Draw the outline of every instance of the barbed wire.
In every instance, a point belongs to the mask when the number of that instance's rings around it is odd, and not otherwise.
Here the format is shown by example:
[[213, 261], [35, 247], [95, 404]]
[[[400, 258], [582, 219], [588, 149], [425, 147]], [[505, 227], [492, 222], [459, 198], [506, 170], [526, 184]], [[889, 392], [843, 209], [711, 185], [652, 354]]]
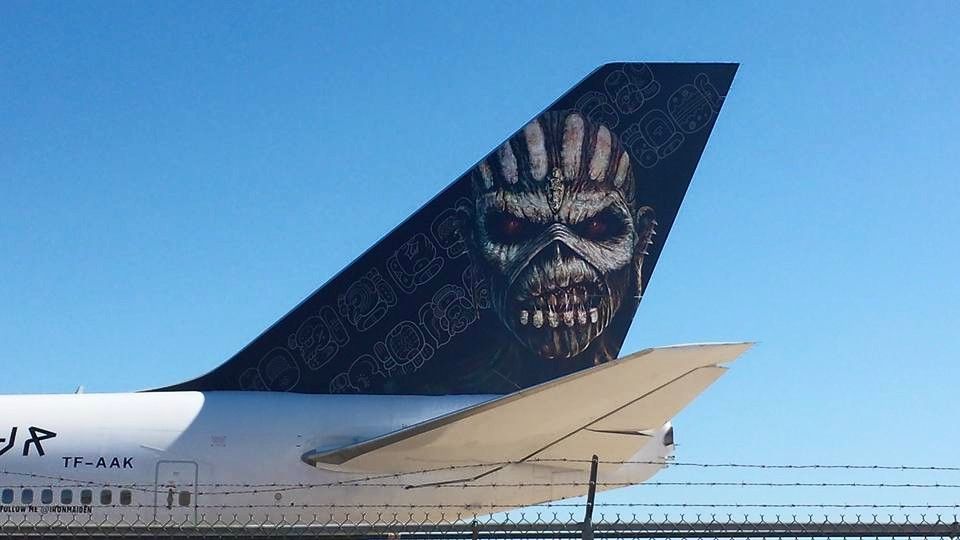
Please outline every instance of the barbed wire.
[[252, 511], [216, 512], [199, 512], [194, 516], [145, 517], [140, 514], [121, 514], [110, 517], [57, 515], [7, 517], [0, 520], [0, 533], [21, 536], [87, 536], [123, 538], [166, 536], [182, 538], [304, 536], [345, 540], [351, 538], [431, 540], [440, 539], [474, 539], [683, 538], [953, 538], [960, 536], [960, 523], [955, 515], [867, 515], [823, 517], [771, 514], [757, 516], [708, 513], [671, 515], [601, 514], [593, 521], [583, 521], [578, 515], [536, 512], [482, 516], [462, 511], [443, 513], [364, 512], [348, 516], [294, 511], [269, 516]]
[[[674, 467], [764, 469], [773, 470], [806, 470], [811, 469], [834, 470], [936, 471], [945, 472], [960, 472], [960, 466], [912, 465], [848, 464], [769, 464], [724, 462], [720, 463], [675, 461], [671, 460], [605, 460], [601, 459], [597, 462], [602, 465], [648, 465]], [[593, 460], [568, 458], [532, 458], [527, 460], [517, 461], [497, 461], [443, 466], [393, 473], [383, 473], [320, 485], [314, 484], [318, 487], [329, 487], [345, 482], [355, 483], [448, 471], [542, 463], [571, 463], [590, 464]], [[66, 477], [23, 472], [0, 469], [0, 474], [55, 480], [60, 482], [69, 481], [97, 486], [103, 485], [99, 482], [73, 479]], [[238, 487], [275, 486], [279, 483], [201, 483], [197, 486]]]
[[[633, 510], [654, 508], [743, 509], [863, 509], [920, 510], [960, 510], [960, 504], [911, 504], [889, 503], [673, 503], [654, 502], [612, 503], [595, 502], [594, 508], [612, 508]], [[375, 503], [360, 504], [286, 503], [279, 502], [274, 504], [217, 504], [193, 505], [189, 507], [203, 510], [250, 509], [292, 509], [375, 510], [391, 509], [406, 510], [423, 510], [474, 511], [489, 510], [498, 512], [507, 511], [516, 511], [514, 505], [502, 503], [472, 503], [468, 505]], [[539, 509], [583, 509], [585, 503], [544, 503], [525, 507]], [[103, 508], [127, 510], [146, 509], [155, 509], [156, 505], [140, 504], [123, 505], [119, 504], [98, 504], [96, 508]], [[50, 506], [65, 506], [52, 504]]]
[[[342, 487], [393, 489], [453, 489], [575, 487], [588, 487], [589, 481], [547, 482], [478, 482], [466, 480], [418, 485], [410, 482], [387, 482], [381, 481], [440, 472], [536, 463], [590, 463], [590, 460], [559, 458], [547, 458], [513, 462], [493, 462], [443, 466], [396, 473], [385, 473], [320, 483], [197, 483], [198, 494], [214, 495], [249, 494]], [[756, 487], [779, 488], [864, 488], [887, 489], [960, 489], [960, 483], [874, 482], [768, 482], [746, 481], [649, 481], [640, 483], [628, 482], [600, 482], [595, 483], [599, 488], [613, 488], [633, 486], [656, 487]], [[630, 464], [682, 466], [705, 468], [768, 469], [880, 470], [891, 471], [960, 471], [960, 467], [947, 466], [834, 464], [775, 464], [616, 460], [599, 460], [603, 464], [625, 465]], [[38, 480], [53, 481], [58, 488], [112, 488], [154, 493], [158, 488], [154, 483], [108, 483], [57, 476], [6, 470], [0, 470], [2, 474]], [[35, 484], [23, 483], [0, 486], [21, 489], [50, 487], [49, 482]]]
[[[910, 488], [923, 489], [960, 488], [960, 484], [925, 484], [903, 483], [899, 484], [843, 482], [823, 483], [807, 483], [803, 482], [789, 483], [765, 482], [661, 482], [649, 481], [640, 483], [622, 482], [598, 482], [594, 484], [599, 488], [644, 487], [759, 487], [862, 488]], [[508, 488], [515, 489], [557, 487], [589, 487], [590, 481], [577, 481], [575, 482], [548, 482], [458, 483], [439, 484], [420, 486], [396, 483], [339, 483], [339, 487], [414, 489], [465, 489]], [[198, 491], [198, 494], [255, 494], [265, 492], [307, 490], [332, 487], [326, 484], [302, 484], [294, 486], [264, 486], [246, 490]]]
[[[947, 488], [960, 488], [960, 484], [922, 483], [874, 483], [852, 482], [764, 482], [742, 481], [718, 481], [714, 482], [696, 481], [646, 481], [641, 483], [621, 482], [606, 482], [598, 481], [594, 484], [599, 487], [619, 487], [636, 486], [659, 487], [670, 486], [693, 487], [815, 487], [888, 488], [924, 488], [928, 489]], [[571, 482], [485, 483], [456, 483], [425, 486], [443, 488], [489, 488], [508, 487], [513, 488], [536, 487], [585, 487], [590, 485], [590, 481], [571, 481]], [[358, 484], [353, 487], [411, 487], [403, 484]]]
[[[960, 472], [960, 466], [899, 465], [859, 464], [768, 464], [727, 462], [717, 463], [662, 460], [599, 460], [599, 464], [628, 465], [663, 465], [671, 467], [726, 468], [773, 469], [797, 470], [810, 469], [839, 470], [877, 470], [900, 471], [923, 471]], [[553, 462], [566, 463], [579, 463], [588, 464], [593, 461], [589, 459], [555, 458], [535, 458], [524, 461], [528, 463], [536, 462], [543, 463]]]
[[[387, 489], [483, 489], [510, 488], [515, 489], [557, 487], [589, 487], [590, 481], [573, 481], [569, 482], [502, 482], [476, 483], [472, 482], [437, 484], [419, 486], [401, 483], [361, 483], [343, 482], [288, 484], [269, 484], [250, 486], [245, 489], [216, 489], [223, 487], [234, 487], [209, 484], [203, 487], [215, 489], [197, 489], [197, 495], [232, 495], [269, 493], [346, 487]], [[780, 488], [865, 488], [888, 489], [959, 489], [960, 484], [930, 483], [879, 483], [857, 482], [761, 482], [739, 481], [710, 482], [692, 481], [648, 481], [640, 483], [624, 482], [598, 482], [594, 484], [600, 488], [639, 487], [757, 487]], [[124, 484], [85, 483], [81, 484], [55, 484], [58, 489], [108, 488], [152, 493], [164, 490], [154, 484]], [[0, 489], [4, 488], [25, 489], [37, 489], [50, 488], [52, 484], [18, 484], [14, 485], [0, 485]]]

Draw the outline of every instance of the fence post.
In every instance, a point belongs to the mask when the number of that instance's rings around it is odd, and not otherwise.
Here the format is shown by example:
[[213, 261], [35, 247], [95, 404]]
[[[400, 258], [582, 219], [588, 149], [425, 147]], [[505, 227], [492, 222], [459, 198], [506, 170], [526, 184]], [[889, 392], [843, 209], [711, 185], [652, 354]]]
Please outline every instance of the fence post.
[[598, 455], [592, 456], [585, 513], [582, 529], [582, 540], [593, 540], [593, 534], [592, 519], [594, 504], [596, 488], [598, 468]]

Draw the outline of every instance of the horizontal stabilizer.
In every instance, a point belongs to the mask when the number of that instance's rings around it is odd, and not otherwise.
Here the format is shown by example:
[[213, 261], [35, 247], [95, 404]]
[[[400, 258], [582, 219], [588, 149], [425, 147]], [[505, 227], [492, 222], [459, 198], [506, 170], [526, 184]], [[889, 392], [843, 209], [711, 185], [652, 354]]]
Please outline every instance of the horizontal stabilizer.
[[708, 366], [698, 368], [682, 376], [668, 384], [654, 391], [628, 406], [590, 425], [589, 429], [597, 431], [642, 431], [658, 428], [678, 413], [724, 373], [727, 368], [720, 366]]
[[734, 360], [750, 347], [750, 343], [690, 345], [648, 349], [635, 354], [363, 442], [331, 450], [308, 452], [302, 459], [318, 467], [350, 471], [401, 473], [454, 465], [523, 461], [534, 458], [569, 457], [573, 454], [598, 453], [597, 443], [609, 439], [612, 447], [602, 451], [606, 459], [630, 457], [644, 442], [642, 431], [660, 427], [724, 372], [722, 365]]

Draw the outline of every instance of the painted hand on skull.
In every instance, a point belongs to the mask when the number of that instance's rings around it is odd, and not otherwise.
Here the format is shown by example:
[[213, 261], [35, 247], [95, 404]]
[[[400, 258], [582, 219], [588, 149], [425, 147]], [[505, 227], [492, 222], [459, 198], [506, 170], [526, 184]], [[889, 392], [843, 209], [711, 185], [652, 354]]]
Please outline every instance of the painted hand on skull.
[[[607, 126], [590, 121], [577, 112], [548, 112], [532, 122], [477, 166], [473, 172], [473, 199], [465, 210], [465, 234], [475, 269], [489, 284], [494, 310], [504, 325], [524, 347], [545, 359], [569, 359], [582, 353], [605, 332], [626, 298], [641, 295], [640, 271], [646, 247], [651, 241], [656, 223], [652, 209], [636, 203], [637, 188], [628, 153]], [[596, 363], [610, 358], [594, 358]]]

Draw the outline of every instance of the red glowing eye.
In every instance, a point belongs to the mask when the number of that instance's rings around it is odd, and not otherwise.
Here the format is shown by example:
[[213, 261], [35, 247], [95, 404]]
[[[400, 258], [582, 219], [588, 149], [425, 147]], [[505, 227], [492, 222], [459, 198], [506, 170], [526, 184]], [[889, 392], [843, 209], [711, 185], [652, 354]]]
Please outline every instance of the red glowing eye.
[[589, 240], [598, 241], [605, 241], [621, 235], [625, 230], [626, 224], [621, 216], [611, 209], [607, 209], [576, 225], [575, 229], [581, 237]]
[[541, 228], [540, 226], [525, 219], [525, 218], [512, 215], [505, 212], [491, 212], [486, 217], [486, 229], [491, 239], [495, 242], [506, 244], [515, 244], [526, 240], [536, 235]]
[[597, 218], [593, 218], [586, 223], [584, 228], [586, 236], [596, 238], [604, 236], [608, 228], [606, 223], [602, 220]]
[[519, 219], [515, 217], [504, 217], [501, 222], [500, 227], [500, 232], [506, 237], [515, 237], [520, 236], [523, 231], [523, 222]]

